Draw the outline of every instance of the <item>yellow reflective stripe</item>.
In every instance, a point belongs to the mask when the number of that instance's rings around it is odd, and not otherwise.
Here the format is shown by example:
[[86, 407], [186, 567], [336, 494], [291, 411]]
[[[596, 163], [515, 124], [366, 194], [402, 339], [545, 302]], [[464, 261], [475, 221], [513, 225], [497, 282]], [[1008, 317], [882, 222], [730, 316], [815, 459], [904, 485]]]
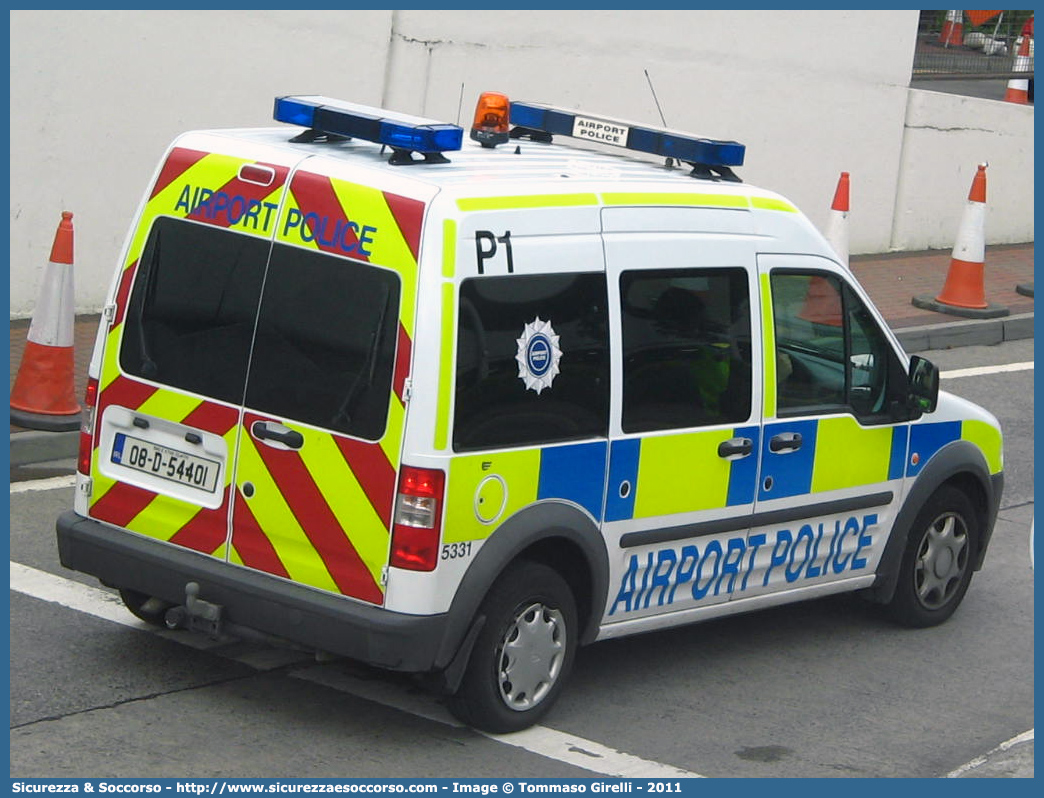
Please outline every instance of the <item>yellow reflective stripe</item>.
[[[297, 202], [293, 191], [287, 191], [281, 207], [275, 237], [276, 242], [289, 244], [315, 251], [319, 251], [317, 236], [313, 236], [312, 241], [307, 241], [296, 231], [292, 236], [285, 233], [286, 221], [291, 211], [296, 211], [303, 216], [303, 212]], [[304, 224], [303, 217], [300, 224]]]
[[774, 328], [774, 322], [770, 276], [763, 273], [760, 277], [761, 289], [761, 309], [764, 352], [763, 403], [763, 415], [766, 419], [774, 417], [776, 413], [776, 366]]
[[105, 346], [105, 354], [99, 379], [99, 391], [103, 393], [120, 374], [118, 359], [120, 340], [125, 324], [121, 324], [107, 334]]
[[127, 524], [126, 528], [143, 535], [161, 540], [168, 541], [199, 512], [200, 506], [159, 494]]
[[385, 431], [379, 443], [386, 457], [397, 471], [401, 450], [404, 430], [405, 408], [394, 391], [390, 391], [388, 416]]
[[200, 398], [162, 389], [156, 391], [137, 408], [137, 412], [177, 422], [186, 417], [203, 402]]
[[[330, 434], [318, 431], [306, 431], [305, 441], [300, 450], [302, 461], [344, 532], [376, 583], [380, 585], [380, 572], [387, 562], [389, 547], [389, 533]], [[281, 558], [289, 571], [289, 564], [281, 552]]]
[[797, 213], [798, 209], [793, 205], [783, 199], [755, 196], [750, 198], [751, 206], [757, 209]]
[[1002, 432], [995, 427], [985, 422], [975, 419], [963, 421], [961, 438], [975, 444], [982, 452], [987, 462], [988, 467], [991, 474], [999, 473], [1003, 468]]
[[[515, 512], [537, 500], [541, 461], [540, 448], [452, 458], [450, 465], [443, 539], [447, 543], [484, 539], [502, 522]], [[480, 511], [488, 523], [483, 523], [479, 516]]]
[[434, 441], [434, 449], [444, 450], [448, 443], [449, 416], [452, 410], [452, 395], [454, 384], [454, 372], [455, 330], [454, 283], [446, 282], [442, 288], [442, 324], [440, 354], [440, 365], [437, 412]]
[[634, 510], [634, 518], [642, 518], [726, 507], [731, 463], [717, 456], [717, 448], [724, 436], [721, 429], [674, 435], [646, 437], [641, 442]]
[[479, 211], [536, 208], [571, 207], [594, 205], [598, 205], [598, 197], [592, 193], [575, 193], [570, 194], [530, 195], [489, 197], [462, 198], [457, 200], [457, 208], [462, 211]]
[[[304, 532], [267, 469], [257, 449], [257, 444], [248, 436], [243, 436], [239, 453], [242, 472], [249, 475], [256, 491], [249, 501], [249, 505], [255, 516], [265, 521], [265, 533], [290, 577], [294, 581], [336, 593], [340, 592], [318, 553]], [[284, 486], [288, 490], [292, 490], [293, 486]]]
[[816, 445], [811, 486], [812, 493], [885, 482], [888, 478], [893, 431], [891, 425], [864, 429], [851, 416], [838, 416], [819, 419], [816, 433]]
[[117, 484], [116, 480], [111, 479], [102, 474], [99, 469], [99, 465], [100, 449], [95, 449], [92, 453], [91, 472], [91, 493], [89, 501], [90, 505], [92, 506], [99, 501]]
[[443, 225], [443, 251], [442, 274], [445, 279], [453, 279], [455, 272], [456, 242], [457, 228], [456, 222], [451, 219], [445, 219]]
[[748, 196], [732, 194], [664, 192], [610, 192], [601, 194], [603, 202], [607, 205], [657, 205], [706, 207], [749, 208]]

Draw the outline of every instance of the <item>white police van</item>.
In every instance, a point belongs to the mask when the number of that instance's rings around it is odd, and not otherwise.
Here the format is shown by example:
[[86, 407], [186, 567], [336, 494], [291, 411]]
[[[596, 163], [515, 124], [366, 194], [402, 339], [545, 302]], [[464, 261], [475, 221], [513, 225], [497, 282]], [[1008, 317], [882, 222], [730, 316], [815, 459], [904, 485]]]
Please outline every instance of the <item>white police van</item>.
[[[542, 718], [561, 691], [578, 645], [846, 591], [861, 591], [910, 626], [939, 624], [953, 613], [985, 555], [1002, 491], [1002, 438], [996, 419], [975, 405], [939, 391], [935, 366], [905, 354], [865, 294], [819, 233], [786, 198], [739, 182], [744, 146], [483, 94], [468, 143], [461, 128], [321, 97], [279, 97], [274, 117], [294, 127], [187, 133], [172, 143], [146, 193], [113, 280], [90, 366], [75, 505], [57, 523], [61, 562], [118, 589], [129, 610], [150, 623], [230, 635], [260, 633], [391, 669], [433, 675], [459, 718], [494, 733], [524, 728]], [[612, 154], [569, 145], [574, 138], [618, 147]]]

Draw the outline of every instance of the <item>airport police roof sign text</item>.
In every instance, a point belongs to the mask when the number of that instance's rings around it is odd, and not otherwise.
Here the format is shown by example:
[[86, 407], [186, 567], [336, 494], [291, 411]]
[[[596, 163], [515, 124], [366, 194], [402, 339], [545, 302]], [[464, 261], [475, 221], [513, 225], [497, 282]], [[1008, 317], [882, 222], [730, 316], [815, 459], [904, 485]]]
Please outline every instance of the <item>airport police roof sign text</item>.
[[572, 137], [623, 147], [626, 147], [630, 128], [614, 123], [591, 118], [575, 116]]

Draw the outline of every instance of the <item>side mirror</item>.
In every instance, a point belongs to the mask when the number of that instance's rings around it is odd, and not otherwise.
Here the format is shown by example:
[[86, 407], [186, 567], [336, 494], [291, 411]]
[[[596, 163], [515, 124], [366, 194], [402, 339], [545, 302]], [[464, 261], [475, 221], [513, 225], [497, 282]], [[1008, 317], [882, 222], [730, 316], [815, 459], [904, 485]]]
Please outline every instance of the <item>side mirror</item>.
[[914, 354], [910, 360], [907, 384], [910, 409], [918, 416], [922, 413], [931, 413], [936, 409], [939, 390], [939, 369], [930, 361]]

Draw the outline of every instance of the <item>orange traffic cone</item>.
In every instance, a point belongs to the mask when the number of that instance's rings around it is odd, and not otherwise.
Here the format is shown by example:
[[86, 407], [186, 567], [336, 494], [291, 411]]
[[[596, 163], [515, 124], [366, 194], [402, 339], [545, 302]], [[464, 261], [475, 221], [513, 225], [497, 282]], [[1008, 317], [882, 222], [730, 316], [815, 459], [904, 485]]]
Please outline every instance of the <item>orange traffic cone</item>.
[[73, 281], [73, 237], [72, 212], [64, 211], [58, 227], [31, 324], [21, 362], [11, 394], [11, 423], [22, 427], [51, 431], [71, 431], [80, 427], [80, 407], [75, 398], [73, 334], [75, 315]]
[[963, 44], [963, 11], [959, 10], [949, 10], [946, 17], [939, 42], [945, 46]]
[[[810, 278], [803, 307], [798, 317], [814, 323], [837, 327], [842, 326], [842, 315], [841, 298], [835, 286], [828, 280], [816, 274]], [[842, 172], [837, 185], [831, 208], [831, 216], [825, 237], [845, 267], [849, 268], [849, 252], [847, 223], [849, 208], [850, 181], [848, 172]]]
[[849, 245], [848, 226], [850, 186], [850, 176], [848, 172], [841, 172], [831, 208], [831, 214], [827, 231], [825, 236], [844, 266], [849, 268]]
[[[1008, 81], [1005, 97], [1005, 101], [1020, 104], [1029, 104], [1029, 78], [1014, 78]], [[1032, 71], [1030, 55], [1030, 37], [1024, 34], [1013, 66], [1012, 72], [1028, 72]]]
[[921, 296], [913, 299], [913, 305], [923, 308], [968, 317], [989, 318], [1009, 315], [1009, 309], [986, 302], [984, 280], [986, 176], [987, 163], [979, 165], [971, 187], [952, 254], [950, 267], [942, 292], [935, 298]]

